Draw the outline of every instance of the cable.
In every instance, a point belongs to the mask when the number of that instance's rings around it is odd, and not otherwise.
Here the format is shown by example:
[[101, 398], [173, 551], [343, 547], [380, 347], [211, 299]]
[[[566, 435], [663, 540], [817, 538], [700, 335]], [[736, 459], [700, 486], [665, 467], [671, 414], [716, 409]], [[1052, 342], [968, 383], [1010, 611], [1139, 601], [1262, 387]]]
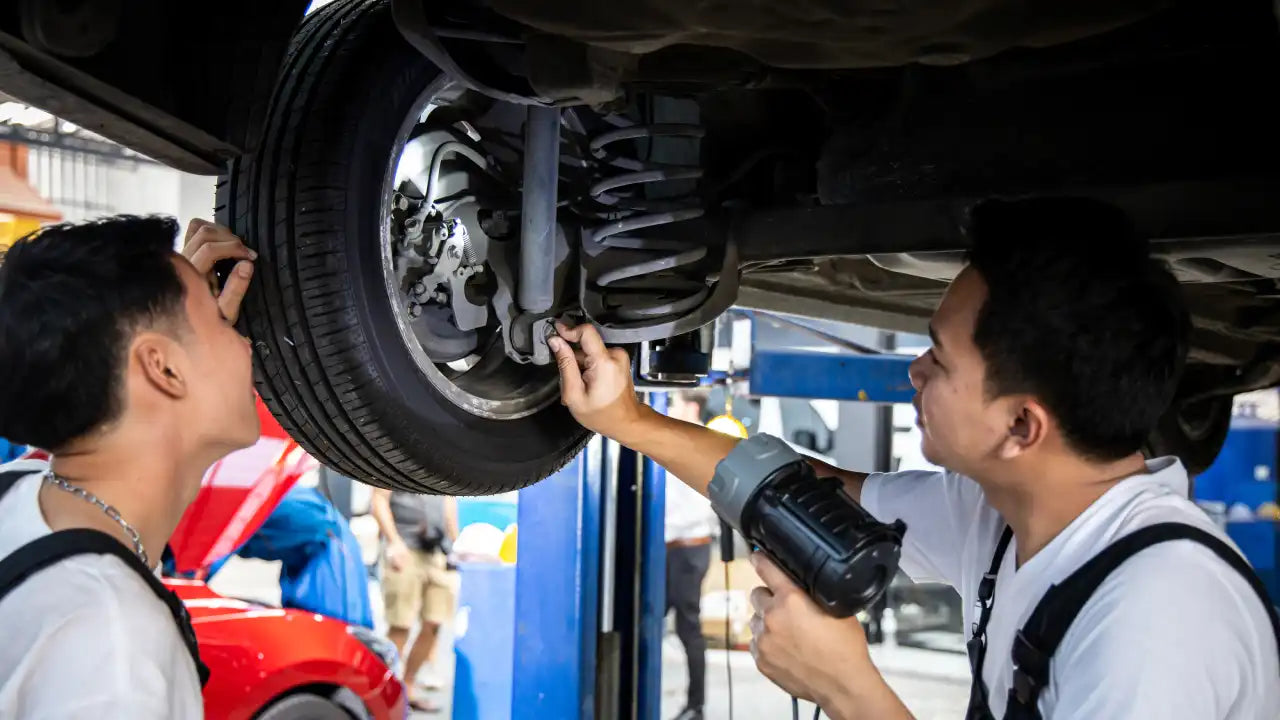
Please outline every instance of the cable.
[[728, 688], [728, 703], [729, 707], [728, 720], [733, 720], [734, 712], [733, 676], [730, 651], [732, 647], [731, 642], [731, 632], [730, 617], [731, 613], [730, 576], [729, 562], [722, 560], [724, 571], [725, 614], [725, 647], [726, 669]]
[[[799, 701], [797, 697], [792, 696], [792, 700], [793, 720], [799, 720]], [[820, 720], [821, 712], [821, 708], [815, 704], [815, 708], [813, 718], [813, 720]]]

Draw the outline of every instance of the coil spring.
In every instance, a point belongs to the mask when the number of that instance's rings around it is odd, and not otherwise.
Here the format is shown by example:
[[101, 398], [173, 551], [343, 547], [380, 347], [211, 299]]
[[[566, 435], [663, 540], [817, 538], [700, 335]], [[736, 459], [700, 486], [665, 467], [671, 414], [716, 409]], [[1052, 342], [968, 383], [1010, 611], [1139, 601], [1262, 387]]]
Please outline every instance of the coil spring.
[[642, 236], [637, 232], [649, 228], [694, 219], [704, 214], [699, 197], [691, 193], [657, 199], [644, 198], [642, 190], [644, 185], [684, 180], [700, 180], [703, 168], [648, 161], [609, 153], [608, 146], [621, 142], [663, 136], [701, 139], [706, 132], [702, 126], [690, 124], [648, 124], [623, 127], [592, 137], [587, 148], [602, 167], [622, 171], [593, 183], [588, 191], [591, 199], [605, 209], [602, 215], [612, 220], [583, 234], [588, 255], [607, 249], [628, 251], [590, 280], [605, 316], [593, 319], [606, 325], [619, 322], [633, 328], [662, 324], [679, 318], [700, 307], [711, 291], [701, 278], [680, 276], [679, 269], [700, 262], [707, 254], [707, 247], [677, 240]]

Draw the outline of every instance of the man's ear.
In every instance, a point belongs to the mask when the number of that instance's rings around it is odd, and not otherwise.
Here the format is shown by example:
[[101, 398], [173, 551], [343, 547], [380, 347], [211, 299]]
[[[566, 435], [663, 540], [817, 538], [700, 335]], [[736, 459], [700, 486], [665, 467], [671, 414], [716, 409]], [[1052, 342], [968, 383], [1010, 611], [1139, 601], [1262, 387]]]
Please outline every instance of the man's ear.
[[1002, 459], [1011, 459], [1029, 451], [1044, 440], [1050, 427], [1051, 419], [1045, 407], [1033, 398], [1021, 398], [1011, 398], [1007, 436], [998, 450]]
[[160, 392], [172, 398], [177, 399], [185, 397], [189, 391], [183, 369], [185, 356], [176, 342], [163, 334], [151, 332], [142, 332], [134, 341], [131, 352], [131, 361], [137, 364], [146, 380]]

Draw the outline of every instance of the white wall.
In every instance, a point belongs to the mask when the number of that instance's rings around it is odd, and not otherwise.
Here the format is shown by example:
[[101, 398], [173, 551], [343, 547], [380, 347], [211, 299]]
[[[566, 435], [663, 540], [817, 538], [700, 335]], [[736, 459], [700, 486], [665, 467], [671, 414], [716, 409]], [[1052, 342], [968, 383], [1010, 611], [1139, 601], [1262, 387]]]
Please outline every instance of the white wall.
[[157, 214], [175, 216], [183, 228], [193, 218], [213, 219], [216, 177], [186, 174], [153, 162], [109, 158], [78, 152], [39, 146], [30, 146], [28, 179], [34, 187], [63, 213], [64, 220], [76, 222], [114, 214]]

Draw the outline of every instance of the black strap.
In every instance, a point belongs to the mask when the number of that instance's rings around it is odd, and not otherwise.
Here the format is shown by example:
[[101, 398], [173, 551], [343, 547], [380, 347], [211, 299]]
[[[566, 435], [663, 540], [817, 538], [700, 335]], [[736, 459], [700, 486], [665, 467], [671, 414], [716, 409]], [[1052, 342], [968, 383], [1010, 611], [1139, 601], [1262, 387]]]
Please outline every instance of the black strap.
[[34, 471], [7, 471], [0, 474], [0, 498], [3, 498], [6, 493], [22, 478], [34, 473]]
[[[0, 560], [0, 600], [39, 571], [70, 557], [83, 554], [107, 554], [116, 556], [139, 575], [166, 605], [178, 627], [184, 643], [196, 667], [202, 687], [208, 682], [209, 669], [200, 659], [197, 641], [185, 606], [134, 553], [113, 536], [97, 530], [85, 529], [70, 529], [53, 532], [29, 542]], [[30, 475], [32, 471], [11, 471], [0, 474], [0, 499], [21, 478]]]
[[982, 678], [982, 672], [987, 644], [986, 639], [986, 630], [994, 603], [994, 593], [997, 575], [1010, 542], [1013, 536], [1012, 529], [1006, 525], [999, 539], [988, 571], [983, 577], [979, 585], [976, 603], [979, 613], [978, 619], [973, 623], [971, 637], [966, 644], [972, 672], [971, 690], [966, 719], [975, 720], [990, 717], [987, 688]]
[[1244, 577], [1263, 603], [1280, 648], [1280, 619], [1263, 585], [1250, 565], [1233, 548], [1211, 533], [1183, 523], [1161, 523], [1139, 529], [1114, 542], [1061, 582], [1051, 587], [1036, 607], [1013, 643], [1014, 682], [1009, 694], [1006, 719], [1040, 719], [1037, 702], [1040, 693], [1049, 681], [1050, 661], [1075, 618], [1094, 592], [1112, 571], [1133, 555], [1153, 545], [1173, 540], [1189, 540], [1207, 547]]

